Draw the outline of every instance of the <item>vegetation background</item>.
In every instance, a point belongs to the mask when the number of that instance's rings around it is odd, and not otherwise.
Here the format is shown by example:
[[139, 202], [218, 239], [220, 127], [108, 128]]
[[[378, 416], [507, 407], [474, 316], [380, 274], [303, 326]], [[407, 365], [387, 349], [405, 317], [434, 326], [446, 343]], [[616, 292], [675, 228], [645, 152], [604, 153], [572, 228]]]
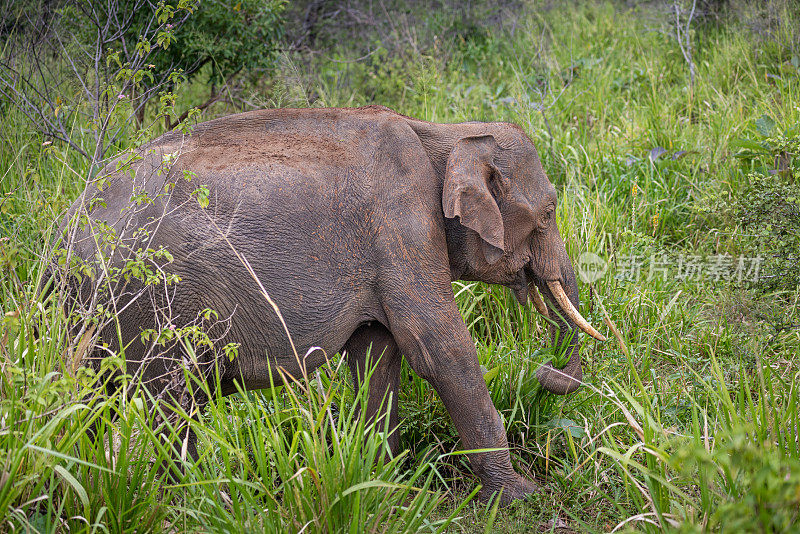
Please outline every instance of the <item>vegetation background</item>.
[[[0, 411], [0, 532], [299, 531], [599, 532], [640, 530], [786, 532], [800, 530], [799, 297], [800, 226], [800, 7], [793, 1], [497, 2], [314, 0], [287, 4], [279, 0], [149, 2], [142, 0], [4, 0], [0, 16]], [[201, 437], [199, 463], [185, 462], [178, 476], [165, 476], [160, 463], [172, 454], [139, 396], [100, 395], [103, 378], [80, 363], [92, 341], [92, 328], [72, 332], [56, 294], [37, 295], [56, 241], [56, 220], [107, 160], [164, 131], [233, 112], [265, 107], [352, 106], [376, 103], [430, 121], [503, 120], [519, 123], [534, 141], [559, 195], [558, 221], [570, 255], [579, 269], [593, 253], [604, 267], [581, 285], [582, 312], [593, 324], [606, 324], [609, 342], [583, 341], [585, 387], [565, 399], [541, 391], [533, 372], [551, 353], [544, 334], [545, 321], [502, 288], [454, 282], [458, 304], [475, 340], [494, 402], [505, 421], [516, 467], [542, 483], [542, 493], [502, 510], [471, 500], [477, 481], [469, 473], [447, 414], [429, 386], [405, 368], [400, 406], [403, 455], [390, 461], [364, 462], [382, 448], [382, 428], [366, 428], [355, 415], [364, 391], [353, 391], [338, 358], [303, 385], [218, 398], [192, 423]], [[199, 342], [192, 332], [176, 333], [188, 351]], [[124, 355], [107, 358], [106, 369], [124, 369]]]

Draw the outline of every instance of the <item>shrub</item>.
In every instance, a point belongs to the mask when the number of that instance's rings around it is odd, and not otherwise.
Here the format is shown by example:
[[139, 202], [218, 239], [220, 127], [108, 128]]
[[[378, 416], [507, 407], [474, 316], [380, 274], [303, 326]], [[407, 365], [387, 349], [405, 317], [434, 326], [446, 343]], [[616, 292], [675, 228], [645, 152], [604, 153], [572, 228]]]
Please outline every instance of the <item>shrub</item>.
[[729, 189], [711, 195], [701, 209], [713, 214], [722, 230], [731, 234], [735, 254], [759, 259], [760, 272], [754, 272], [747, 282], [763, 290], [792, 290], [800, 285], [800, 270], [796, 268], [800, 260], [800, 136], [800, 124], [779, 134], [776, 125], [769, 116], [765, 115], [756, 121], [756, 130], [752, 137], [733, 140], [732, 145], [739, 149], [735, 154], [745, 174], [742, 186], [735, 190]]

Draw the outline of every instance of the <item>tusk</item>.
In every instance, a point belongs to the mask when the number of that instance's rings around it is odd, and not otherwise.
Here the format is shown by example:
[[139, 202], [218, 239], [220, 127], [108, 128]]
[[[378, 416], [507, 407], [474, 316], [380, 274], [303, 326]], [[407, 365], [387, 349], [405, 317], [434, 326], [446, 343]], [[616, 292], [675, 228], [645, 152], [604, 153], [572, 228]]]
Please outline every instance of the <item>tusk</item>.
[[600, 341], [605, 341], [607, 338], [595, 330], [578, 311], [567, 296], [559, 281], [548, 281], [547, 285], [559, 305], [568, 317], [574, 321], [579, 328], [589, 335]]
[[549, 318], [549, 312], [543, 300], [541, 295], [535, 285], [531, 284], [529, 287], [529, 296], [531, 299], [536, 310], [542, 315]]

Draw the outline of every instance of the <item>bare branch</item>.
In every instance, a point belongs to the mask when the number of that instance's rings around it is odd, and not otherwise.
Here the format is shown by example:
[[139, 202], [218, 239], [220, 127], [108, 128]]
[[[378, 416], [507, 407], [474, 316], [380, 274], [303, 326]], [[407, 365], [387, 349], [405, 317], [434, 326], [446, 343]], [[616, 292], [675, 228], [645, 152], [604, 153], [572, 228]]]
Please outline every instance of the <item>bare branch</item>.
[[673, 5], [675, 16], [676, 35], [680, 50], [689, 67], [690, 75], [690, 84], [693, 89], [695, 82], [695, 66], [693, 60], [693, 52], [690, 37], [691, 24], [695, 14], [696, 8], [696, 0], [693, 0], [691, 9], [684, 27], [681, 21], [682, 8], [680, 2], [676, 0]]
[[205, 110], [213, 104], [222, 99], [225, 98], [222, 91], [212, 94], [208, 100], [195, 108], [191, 108], [183, 113], [174, 121], [170, 122], [169, 129], [174, 129], [178, 125], [184, 121], [189, 115], [192, 109], [197, 109], [201, 111]]

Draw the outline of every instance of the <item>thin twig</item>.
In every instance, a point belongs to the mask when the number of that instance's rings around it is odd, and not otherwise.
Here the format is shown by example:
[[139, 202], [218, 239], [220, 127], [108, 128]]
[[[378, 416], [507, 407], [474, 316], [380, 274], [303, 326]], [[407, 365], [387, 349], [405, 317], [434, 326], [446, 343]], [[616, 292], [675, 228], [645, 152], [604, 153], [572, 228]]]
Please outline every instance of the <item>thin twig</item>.
[[684, 58], [689, 66], [691, 87], [694, 88], [695, 82], [695, 66], [693, 60], [693, 52], [690, 37], [690, 28], [696, 9], [696, 0], [693, 0], [692, 6], [685, 27], [682, 27], [680, 17], [682, 10], [679, 2], [676, 0], [673, 5], [675, 13], [676, 25], [676, 35], [679, 46]]

